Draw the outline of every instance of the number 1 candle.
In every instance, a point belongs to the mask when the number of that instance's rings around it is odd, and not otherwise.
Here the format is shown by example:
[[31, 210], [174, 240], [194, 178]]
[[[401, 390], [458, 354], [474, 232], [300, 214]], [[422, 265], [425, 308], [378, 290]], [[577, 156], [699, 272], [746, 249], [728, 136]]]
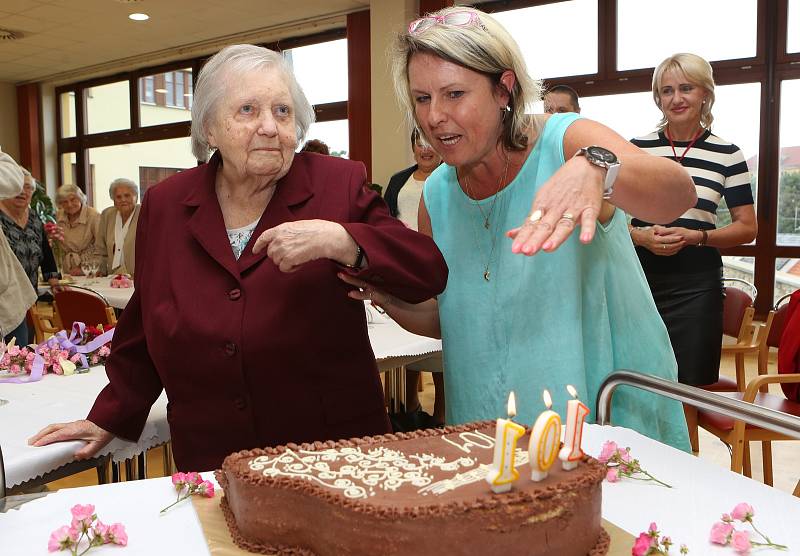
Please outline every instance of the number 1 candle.
[[511, 421], [516, 414], [515, 396], [513, 390], [509, 395], [507, 410], [509, 419], [497, 418], [494, 454], [493, 462], [489, 469], [485, 479], [494, 493], [504, 493], [510, 490], [513, 482], [520, 476], [514, 465], [516, 454], [517, 440], [523, 436], [525, 428]]
[[571, 385], [567, 385], [567, 390], [574, 399], [567, 402], [567, 414], [566, 427], [564, 439], [564, 444], [559, 453], [559, 458], [562, 463], [563, 470], [571, 470], [576, 468], [578, 463], [583, 456], [581, 446], [583, 427], [586, 416], [588, 416], [590, 412], [589, 408], [577, 399], [577, 390]]
[[549, 469], [555, 461], [559, 451], [561, 428], [561, 419], [558, 413], [551, 410], [552, 400], [549, 391], [545, 389], [543, 393], [543, 398], [547, 410], [541, 413], [537, 419], [532, 430], [528, 450], [532, 481], [541, 481], [547, 477]]

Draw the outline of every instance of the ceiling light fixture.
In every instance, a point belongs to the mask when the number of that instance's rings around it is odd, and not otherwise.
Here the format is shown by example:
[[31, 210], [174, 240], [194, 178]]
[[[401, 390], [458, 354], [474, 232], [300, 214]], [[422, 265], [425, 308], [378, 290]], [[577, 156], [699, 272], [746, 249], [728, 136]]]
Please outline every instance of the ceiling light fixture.
[[20, 38], [20, 34], [16, 32], [9, 30], [0, 28], [0, 40], [4, 41], [9, 40], [15, 40]]
[[144, 21], [149, 19], [149, 15], [148, 15], [144, 13], [133, 13], [128, 16], [130, 20], [139, 21]]

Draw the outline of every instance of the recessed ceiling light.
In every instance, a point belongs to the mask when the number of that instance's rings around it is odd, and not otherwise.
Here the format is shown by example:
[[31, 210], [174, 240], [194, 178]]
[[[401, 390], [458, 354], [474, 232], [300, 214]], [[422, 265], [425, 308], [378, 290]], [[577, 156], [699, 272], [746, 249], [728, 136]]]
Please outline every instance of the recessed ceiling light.
[[157, 93], [166, 94], [167, 92], [167, 90], [162, 88], [159, 88], [155, 89], [156, 94]]
[[139, 21], [144, 21], [149, 19], [149, 15], [142, 13], [133, 13], [128, 16], [130, 20]]

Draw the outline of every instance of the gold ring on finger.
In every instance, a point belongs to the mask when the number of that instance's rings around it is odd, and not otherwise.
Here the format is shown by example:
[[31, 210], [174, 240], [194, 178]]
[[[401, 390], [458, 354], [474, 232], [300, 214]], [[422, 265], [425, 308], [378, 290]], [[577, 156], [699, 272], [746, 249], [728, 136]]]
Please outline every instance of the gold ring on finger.
[[664, 243], [662, 243], [662, 249], [666, 250], [667, 249], [667, 245]]
[[530, 222], [535, 224], [536, 223], [542, 219], [543, 215], [543, 211], [538, 209], [537, 209], [530, 215], [529, 220]]
[[567, 220], [574, 224], [575, 220], [575, 219], [573, 214], [569, 212], [564, 212], [561, 217], [560, 219], [563, 220]]

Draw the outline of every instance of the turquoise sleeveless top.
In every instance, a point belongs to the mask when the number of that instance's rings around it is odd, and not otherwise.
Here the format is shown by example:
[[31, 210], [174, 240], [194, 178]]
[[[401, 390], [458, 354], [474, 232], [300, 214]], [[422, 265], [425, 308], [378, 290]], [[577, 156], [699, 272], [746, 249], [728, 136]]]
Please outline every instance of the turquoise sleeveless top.
[[[458, 183], [455, 168], [443, 164], [427, 179], [423, 193], [435, 240], [447, 262], [450, 271], [446, 289], [438, 298], [443, 345], [447, 424], [505, 417], [508, 392], [515, 391], [518, 414], [516, 421], [531, 426], [544, 407], [542, 389], [549, 389], [555, 409], [565, 419], [566, 402], [571, 399], [564, 386], [571, 383], [592, 412], [586, 422], [593, 422], [598, 388], [610, 372], [623, 368], [677, 381], [677, 366], [665, 327], [658, 313], [628, 233], [625, 215], [618, 209], [606, 225], [598, 225], [596, 236], [588, 246], [580, 243], [576, 232], [553, 253], [540, 252], [532, 257], [513, 254], [506, 231], [520, 225], [529, 214], [536, 190], [564, 164], [563, 139], [567, 127], [580, 117], [575, 114], [554, 114], [547, 120], [540, 137], [515, 179], [495, 196], [477, 202], [465, 195]], [[629, 387], [619, 387], [613, 397], [612, 422], [684, 450], [689, 450], [688, 434], [681, 403]], [[489, 215], [490, 229], [484, 227], [485, 215]], [[488, 265], [489, 281], [483, 278]]]

